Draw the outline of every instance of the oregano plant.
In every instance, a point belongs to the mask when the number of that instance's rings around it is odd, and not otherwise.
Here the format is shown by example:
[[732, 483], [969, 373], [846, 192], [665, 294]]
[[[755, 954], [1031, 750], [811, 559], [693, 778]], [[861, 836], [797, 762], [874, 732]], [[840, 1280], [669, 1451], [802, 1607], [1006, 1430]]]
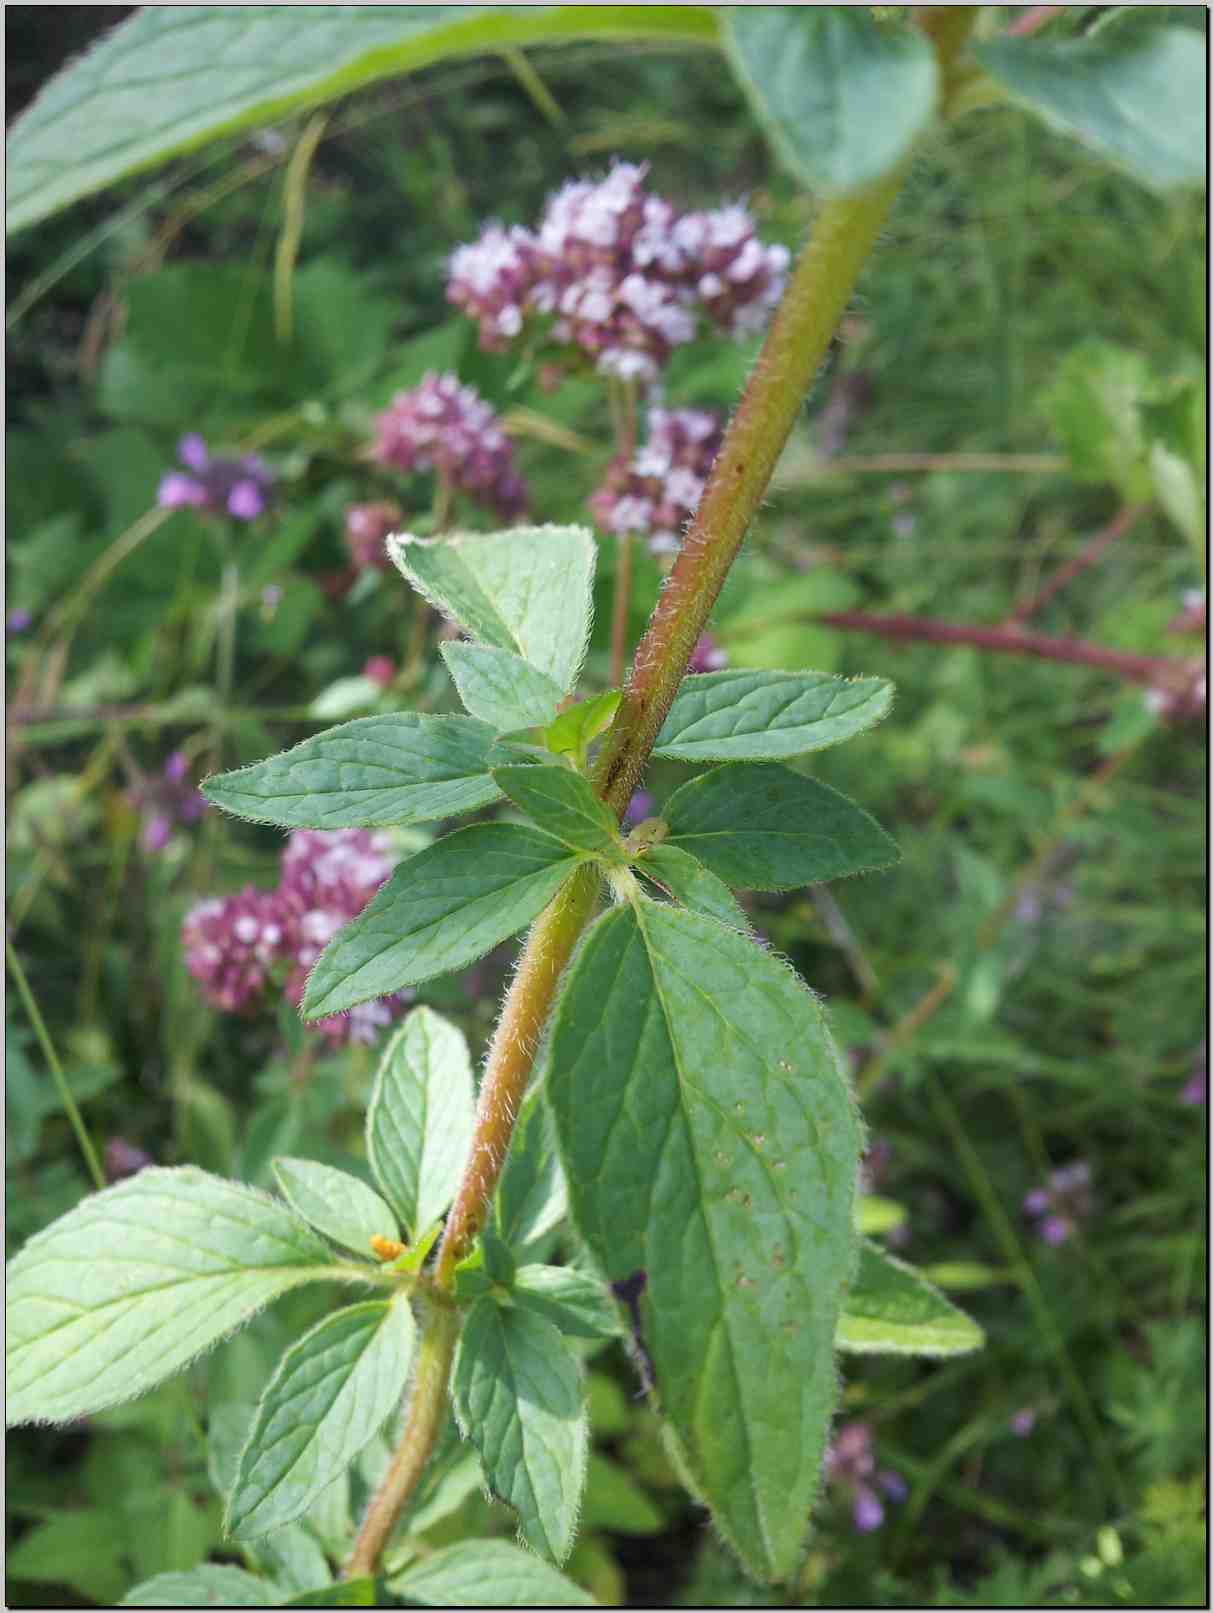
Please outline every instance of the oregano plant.
[[[656, 474], [636, 449], [641, 394], [699, 316], [742, 329], [773, 316], [744, 396], [687, 503], [663, 589], [627, 675], [612, 688], [581, 687], [600, 540], [576, 523], [466, 530], [449, 519], [464, 473], [432, 454], [440, 485], [432, 521], [388, 536], [385, 550], [408, 588], [454, 627], [441, 655], [465, 714], [390, 710], [344, 722], [254, 765], [210, 778], [204, 794], [230, 815], [290, 831], [373, 831], [467, 819], [403, 858], [356, 915], [321, 946], [299, 985], [303, 1019], [318, 1023], [421, 988], [527, 932], [478, 1083], [463, 1033], [427, 1005], [413, 1006], [380, 1051], [365, 1123], [366, 1178], [309, 1158], [277, 1157], [274, 1194], [188, 1166], [150, 1169], [86, 1199], [27, 1243], [8, 1268], [8, 1421], [70, 1422], [145, 1393], [301, 1284], [337, 1285], [342, 1302], [288, 1345], [220, 1463], [227, 1532], [260, 1573], [214, 1564], [137, 1587], [129, 1605], [472, 1603], [576, 1605], [590, 1598], [561, 1571], [575, 1542], [590, 1445], [581, 1358], [598, 1341], [620, 1339], [662, 1424], [677, 1471], [750, 1577], [790, 1587], [802, 1563], [838, 1395], [838, 1352], [948, 1355], [979, 1347], [981, 1331], [915, 1271], [860, 1234], [856, 1208], [863, 1125], [822, 1002], [754, 930], [736, 891], [788, 891], [895, 865], [896, 844], [862, 807], [812, 777], [804, 759], [887, 718], [894, 692], [883, 677], [693, 665], [713, 607], [919, 140], [937, 118], [1008, 92], [1116, 159], [1167, 182], [1192, 177], [1184, 143], [1136, 136], [1129, 101], [1154, 94], [1159, 71], [1183, 56], [1167, 28], [1046, 46], [1029, 39], [968, 46], [977, 8], [802, 8], [755, 7], [717, 14], [691, 7], [682, 27], [719, 41], [781, 157], [823, 196], [807, 245], [792, 269], [753, 242], [750, 272], [664, 283], [669, 306], [646, 325], [637, 295], [613, 325], [584, 301], [527, 300], [522, 247], [493, 238], [502, 285], [469, 266], [452, 290], [492, 347], [522, 337], [561, 356], [605, 352], [621, 471], [597, 508], [613, 512], [616, 647], [622, 647], [638, 479]], [[471, 1479], [514, 1510], [520, 1544], [485, 1539], [418, 1553], [410, 1537], [441, 1486]], [[491, 8], [463, 8], [459, 23], [407, 21], [416, 60], [494, 40]], [[341, 1585], [295, 1595], [288, 1565], [320, 1541], [346, 1564]], [[653, 757], [694, 771], [639, 822], [626, 816]], [[649, 422], [672, 454], [709, 439], [689, 418]], [[290, 97], [349, 86], [311, 57]], [[631, 180], [594, 202], [621, 229]], [[335, 66], [369, 78], [384, 68], [348, 47]], [[215, 112], [215, 131], [256, 117], [248, 99]], [[586, 30], [581, 8], [555, 8], [551, 33]], [[387, 50], [395, 11], [383, 9], [372, 44]], [[48, 102], [25, 138], [47, 140]], [[665, 243], [692, 256], [692, 226]], [[368, 1498], [354, 1516], [351, 1475]]]

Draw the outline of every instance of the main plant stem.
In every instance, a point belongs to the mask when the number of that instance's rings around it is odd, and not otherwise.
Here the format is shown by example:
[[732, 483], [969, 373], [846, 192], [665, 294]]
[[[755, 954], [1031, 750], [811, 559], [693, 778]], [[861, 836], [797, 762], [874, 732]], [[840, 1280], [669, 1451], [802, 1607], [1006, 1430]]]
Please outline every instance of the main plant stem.
[[[766, 490], [772, 471], [905, 175], [902, 167], [862, 193], [824, 203], [787, 288], [713, 468], [702, 501], [639, 647], [620, 708], [595, 768], [595, 789], [621, 819], [721, 588]], [[532, 928], [511, 985], [486, 1062], [469, 1162], [444, 1233], [432, 1282], [439, 1293], [450, 1293], [456, 1264], [471, 1247], [491, 1203], [556, 988], [596, 904], [600, 878], [587, 867], [573, 876]], [[448, 1370], [418, 1371], [401, 1446], [364, 1522], [346, 1573], [369, 1573], [411, 1493], [442, 1422]], [[451, 1313], [434, 1308], [421, 1348], [424, 1358], [448, 1369], [454, 1346]], [[963, 28], [927, 7], [922, 22], [946, 64], [972, 21], [970, 7]], [[444, 1344], [429, 1338], [441, 1314]]]

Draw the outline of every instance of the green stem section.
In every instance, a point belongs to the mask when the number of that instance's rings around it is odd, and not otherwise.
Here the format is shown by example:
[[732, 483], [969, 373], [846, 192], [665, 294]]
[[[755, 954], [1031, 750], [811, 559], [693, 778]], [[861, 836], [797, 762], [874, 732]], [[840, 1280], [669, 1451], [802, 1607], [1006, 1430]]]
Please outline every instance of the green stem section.
[[820, 211], [809, 243], [796, 266], [711, 473], [701, 501], [638, 650], [618, 714], [597, 762], [595, 782], [599, 793], [620, 816], [626, 808], [731, 565], [736, 558], [800, 408], [903, 179], [901, 167], [875, 185], [852, 197], [827, 202]]
[[106, 1188], [106, 1179], [74, 1096], [68, 1084], [37, 1003], [11, 941], [6, 936], [6, 956], [7, 964], [50, 1069], [61, 1099], [96, 1187], [100, 1190]]
[[436, 1298], [430, 1299], [420, 1344], [405, 1430], [388, 1469], [368, 1508], [344, 1574], [351, 1579], [373, 1576], [392, 1531], [429, 1458], [442, 1427], [446, 1406], [446, 1390], [458, 1336], [458, 1314], [447, 1300]]
[[561, 975], [596, 905], [601, 878], [595, 865], [585, 865], [570, 878], [532, 928], [501, 1013], [487, 1057], [470, 1156], [440, 1246], [435, 1275], [437, 1287], [447, 1290], [453, 1285], [455, 1264], [470, 1250], [486, 1216], [508, 1150], [517, 1113], [524, 1098], [538, 1045]]

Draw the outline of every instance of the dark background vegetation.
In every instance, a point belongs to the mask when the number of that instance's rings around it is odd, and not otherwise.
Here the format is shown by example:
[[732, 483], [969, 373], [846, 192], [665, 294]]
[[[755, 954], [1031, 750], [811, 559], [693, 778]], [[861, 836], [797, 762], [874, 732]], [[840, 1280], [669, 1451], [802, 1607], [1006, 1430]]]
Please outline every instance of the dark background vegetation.
[[[891, 676], [900, 695], [883, 727], [821, 757], [815, 772], [875, 813], [903, 846], [901, 866], [829, 893], [757, 898], [754, 921], [830, 1003], [889, 1160], [876, 1190], [904, 1213], [906, 1257], [937, 1271], [988, 1332], [985, 1352], [946, 1364], [845, 1359], [843, 1416], [870, 1421], [882, 1463], [906, 1476], [910, 1497], [870, 1536], [855, 1535], [842, 1494], [823, 1502], [799, 1598], [806, 1605], [1197, 1605], [1204, 1600], [1205, 1114], [1179, 1097], [1204, 1055], [1204, 733], [1144, 718], [1140, 693], [1095, 670], [823, 630], [804, 615], [844, 607], [998, 625], [1121, 507], [1117, 491], [1054, 469], [877, 471], [860, 463], [880, 454], [1059, 454], [1039, 399], [1070, 349], [1095, 336], [1137, 351], [1163, 376], [1201, 365], [1205, 349], [1204, 198], [1157, 199], [1010, 110], [961, 121], [920, 157], [720, 610], [715, 630], [733, 658]], [[383, 485], [356, 456], [374, 411], [429, 366], [455, 367], [499, 407], [540, 410], [590, 442], [583, 458], [529, 438], [519, 448], [540, 518], [574, 517], [610, 453], [604, 405], [589, 382], [548, 397], [507, 358], [482, 355], [443, 299], [445, 257], [490, 217], [529, 223], [557, 183], [621, 156], [650, 162], [653, 188], [687, 204], [747, 195], [767, 238], [797, 243], [810, 219], [805, 200], [778, 171], [715, 58], [581, 47], [537, 58], [562, 117], [550, 121], [498, 61], [467, 63], [373, 91], [334, 108], [308, 182], [292, 348], [277, 347], [265, 278], [281, 222], [284, 161], [300, 125], [196, 154], [171, 173], [176, 185], [79, 256], [71, 249], [162, 176], [78, 205], [12, 243], [10, 298], [48, 281], [9, 331], [9, 601], [34, 617], [5, 647], [9, 698], [39, 713], [9, 731], [9, 926], [93, 1134], [258, 1181], [275, 1151], [343, 1158], [354, 1147], [371, 1064], [357, 1053], [319, 1062], [303, 1086], [288, 1079], [289, 1019], [223, 1020], [202, 1006], [180, 960], [179, 917], [199, 895], [273, 877], [278, 838], [209, 817], [156, 858], [141, 852], [130, 788], [180, 747], [200, 772], [267, 754], [315, 730], [307, 702], [375, 654], [401, 658], [409, 608], [398, 583], [338, 598], [343, 507]], [[313, 1301], [290, 1300], [203, 1366], [143, 1402], [62, 1431], [22, 1429], [9, 1442], [10, 1603], [102, 1605], [147, 1574], [221, 1550], [204, 1438], [207, 1405], [257, 1372]], [[727, 1605], [762, 1599], [739, 1578], [675, 1482], [623, 1357], [610, 1350], [591, 1363], [598, 1471], [571, 1571], [606, 1601]], [[260, 432], [282, 478], [278, 515], [244, 535], [236, 699], [222, 711], [211, 693], [217, 555], [201, 525], [177, 515], [93, 593], [79, 593], [89, 569], [149, 507], [182, 431], [235, 445]], [[1164, 629], [1200, 577], [1192, 549], [1154, 509], [1041, 613], [1035, 627], [1146, 653], [1179, 653]], [[9, 995], [8, 1237], [12, 1248], [79, 1199], [88, 1180], [23, 1012]], [[122, 8], [8, 8], [10, 109]], [[1024, 1193], [1076, 1158], [1091, 1164], [1093, 1205], [1070, 1242], [1049, 1249], [1019, 1211]], [[723, 342], [679, 353], [667, 379], [668, 401], [729, 407], [747, 358]], [[483, 1043], [509, 960], [507, 952], [422, 994]], [[434, 1537], [512, 1529], [501, 1510], [473, 1495]], [[824, 410], [852, 394], [840, 472], [820, 462]], [[413, 703], [451, 709], [446, 674], [430, 655]], [[633, 628], [640, 629], [657, 581], [649, 571]], [[1009, 1419], [1027, 1407], [1036, 1426], [1019, 1438]], [[601, 629], [590, 673], [606, 676]]]

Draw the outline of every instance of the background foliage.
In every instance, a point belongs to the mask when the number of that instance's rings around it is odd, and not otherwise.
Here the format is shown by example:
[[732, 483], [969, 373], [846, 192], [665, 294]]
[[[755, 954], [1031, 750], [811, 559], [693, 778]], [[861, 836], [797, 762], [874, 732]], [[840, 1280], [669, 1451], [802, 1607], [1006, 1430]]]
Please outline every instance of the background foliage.
[[[1009, 108], [958, 121], [920, 156], [713, 625], [733, 665], [811, 667], [892, 677], [899, 697], [885, 724], [820, 758], [814, 775], [862, 801], [899, 839], [901, 865], [819, 896], [757, 896], [752, 920], [830, 1002], [882, 1151], [874, 1212], [986, 1328], [986, 1350], [945, 1365], [847, 1357], [843, 1416], [870, 1423], [881, 1461], [909, 1484], [880, 1531], [856, 1535], [842, 1486], [820, 1513], [800, 1600], [898, 1605], [1194, 1604], [1203, 1599], [1205, 1109], [1180, 1099], [1203, 1059], [1203, 752], [1197, 727], [1159, 724], [1134, 691], [1098, 671], [840, 633], [803, 618], [848, 608], [998, 625], [1123, 505], [1123, 453], [1084, 455], [1054, 398], [1083, 344], [1114, 343], [1164, 389], [1201, 375], [1204, 350], [1204, 198], [1156, 197]], [[373, 1062], [364, 1049], [300, 1063], [297, 1022], [219, 1018], [202, 1005], [181, 961], [179, 919], [200, 893], [274, 879], [278, 836], [206, 817], [155, 856], [143, 852], [131, 791], [176, 748], [199, 773], [254, 760], [334, 720], [371, 655], [406, 668], [409, 705], [453, 710], [449, 678], [431, 640], [418, 654], [409, 594], [388, 576], [341, 593], [343, 509], [382, 488], [360, 456], [375, 410], [430, 368], [454, 368], [511, 418], [538, 515], [575, 518], [569, 487], [592, 489], [610, 453], [605, 403], [588, 381], [546, 395], [534, 374], [476, 350], [473, 327], [443, 302], [445, 258], [489, 216], [527, 222], [557, 183], [618, 156], [650, 162], [653, 187], [690, 205], [747, 192], [767, 238], [797, 244], [810, 217], [803, 193], [775, 167], [745, 101], [712, 53], [588, 43], [537, 56], [545, 94], [497, 58], [457, 63], [366, 91], [330, 110], [307, 176], [288, 166], [305, 119], [221, 144], [26, 231], [11, 244], [8, 606], [33, 618], [9, 637], [9, 927], [93, 1137], [266, 1185], [272, 1156], [297, 1153], [353, 1167]], [[284, 1340], [324, 1312], [311, 1294], [289, 1297], [213, 1358], [144, 1401], [56, 1433], [24, 1429], [10, 1439], [10, 1601], [105, 1604], [134, 1581], [220, 1553], [220, 1515], [242, 1422]], [[751, 1595], [681, 1492], [617, 1344], [589, 1362], [594, 1450], [572, 1577], [606, 1602], [744, 1603]], [[1176, 652], [1166, 628], [1201, 575], [1181, 528], [1154, 501], [1129, 534], [1047, 605], [1034, 626], [1141, 653]], [[140, 526], [184, 431], [263, 450], [281, 477], [276, 516], [241, 537], [237, 658], [231, 699], [216, 695], [213, 670], [222, 556], [189, 512]], [[8, 1007], [8, 1238], [14, 1248], [83, 1195], [88, 1177], [19, 1001]], [[670, 402], [728, 408], [750, 356], [724, 341], [680, 350], [666, 379]], [[1091, 1166], [1090, 1206], [1070, 1240], [1050, 1248], [1019, 1206], [1053, 1169], [1079, 1159]], [[484, 1044], [511, 951], [504, 948], [469, 974], [430, 982], [422, 996]], [[505, 1511], [456, 1481], [435, 1497], [427, 1542], [513, 1531]], [[286, 1571], [303, 1591], [330, 1578], [321, 1541], [300, 1532]], [[658, 577], [643, 567], [632, 633], [644, 623]], [[285, 277], [278, 248], [293, 208], [301, 231]], [[652, 771], [660, 795], [686, 775], [665, 762]], [[926, 455], [914, 468], [880, 469], [887, 456]], [[605, 682], [605, 627], [590, 654]]]

